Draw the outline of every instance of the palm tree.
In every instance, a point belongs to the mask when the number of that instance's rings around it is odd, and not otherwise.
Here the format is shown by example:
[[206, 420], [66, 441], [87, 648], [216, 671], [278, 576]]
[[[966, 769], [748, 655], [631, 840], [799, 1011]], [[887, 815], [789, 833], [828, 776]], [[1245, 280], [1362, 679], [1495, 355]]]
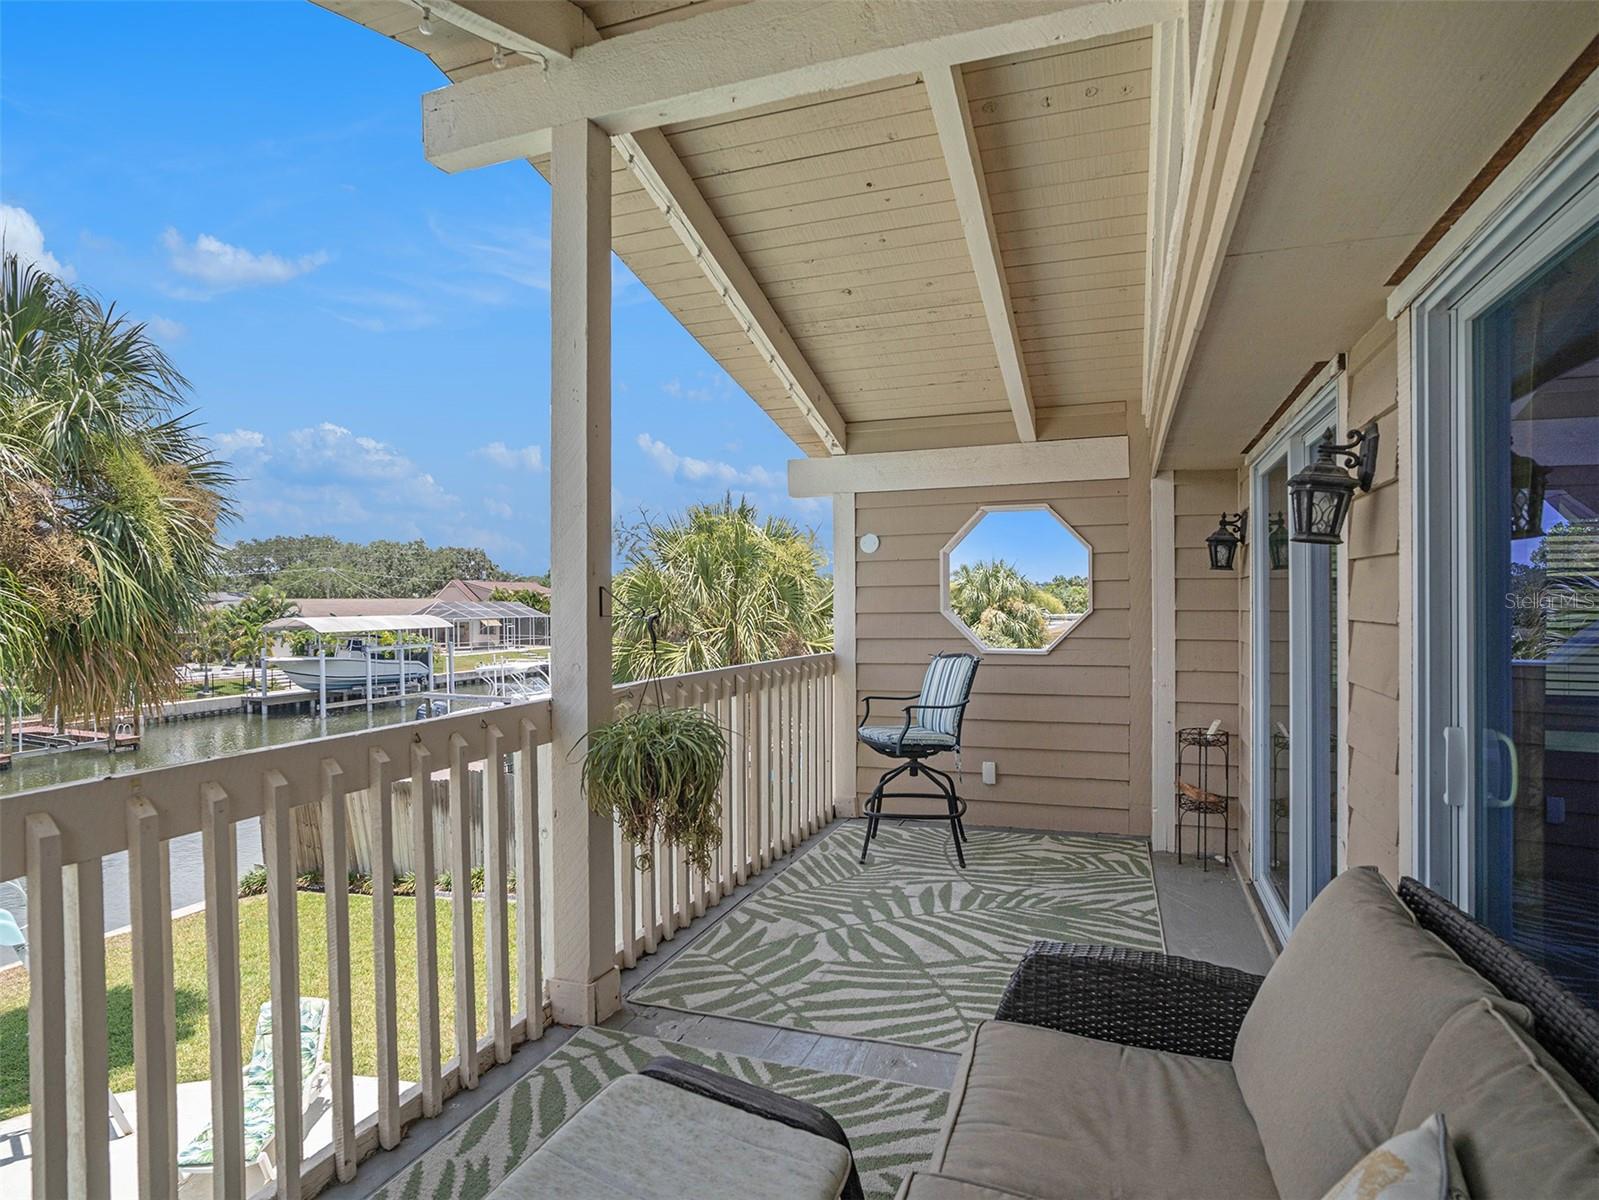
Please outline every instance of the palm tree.
[[195, 629], [205, 589], [217, 566], [216, 525], [230, 514], [231, 477], [180, 409], [189, 385], [139, 323], [8, 254], [0, 265], [0, 509], [0, 679], [42, 696], [44, 705], [65, 715], [109, 717], [133, 700], [158, 701], [175, 696], [189, 630]]
[[[686, 513], [657, 524], [647, 519], [624, 535], [627, 566], [615, 579], [614, 675], [620, 681], [702, 670], [822, 651], [832, 648], [832, 582], [821, 573], [825, 560], [813, 537], [782, 517], [761, 518], [752, 504], [725, 498], [721, 503], [691, 506]], [[656, 614], [657, 646], [652, 650], [649, 628], [651, 614]]]
[[1035, 649], [1043, 645], [1047, 637], [1047, 613], [1052, 607], [1040, 602], [1040, 590], [1013, 565], [1000, 558], [961, 564], [950, 579], [950, 603], [957, 616], [989, 647]]

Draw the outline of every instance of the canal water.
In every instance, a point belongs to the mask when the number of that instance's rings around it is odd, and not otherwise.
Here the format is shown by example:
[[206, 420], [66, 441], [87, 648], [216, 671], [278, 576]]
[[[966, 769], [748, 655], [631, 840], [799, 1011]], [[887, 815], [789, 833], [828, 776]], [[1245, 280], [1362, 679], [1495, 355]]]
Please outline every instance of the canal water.
[[[370, 718], [364, 706], [330, 713], [325, 724], [315, 714], [286, 712], [265, 717], [238, 713], [144, 726], [139, 750], [110, 754], [96, 750], [81, 750], [15, 760], [10, 771], [0, 772], [0, 795], [173, 764], [227, 756], [261, 747], [303, 741], [414, 720], [418, 700], [375, 707]], [[171, 900], [175, 911], [199, 903], [203, 898], [201, 837], [198, 833], [171, 840]], [[104, 859], [106, 931], [121, 929], [130, 923], [125, 852]], [[258, 822], [253, 819], [237, 824], [237, 853], [240, 874], [263, 862]], [[0, 907], [11, 911], [26, 930], [26, 901], [21, 888], [12, 883], [0, 883]], [[0, 947], [0, 968], [17, 960], [11, 949]], [[471, 686], [457, 689], [467, 695], [486, 695], [487, 687]]]

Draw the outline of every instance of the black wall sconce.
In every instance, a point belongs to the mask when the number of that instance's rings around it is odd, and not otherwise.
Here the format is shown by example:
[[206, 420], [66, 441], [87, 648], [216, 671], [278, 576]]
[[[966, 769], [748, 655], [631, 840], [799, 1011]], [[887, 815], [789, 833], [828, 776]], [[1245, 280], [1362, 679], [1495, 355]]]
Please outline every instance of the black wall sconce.
[[1237, 548], [1245, 537], [1247, 528], [1247, 510], [1230, 517], [1223, 512], [1218, 528], [1206, 540], [1210, 561], [1210, 570], [1232, 571]]
[[1277, 571], [1286, 569], [1288, 562], [1288, 546], [1289, 538], [1284, 513], [1271, 514], [1269, 521], [1268, 546], [1271, 569]]
[[1547, 490], [1548, 469], [1531, 458], [1511, 451], [1511, 538], [1519, 539], [1543, 536], [1542, 516]]
[[1334, 545], [1341, 543], [1341, 533], [1356, 488], [1369, 493], [1375, 473], [1378, 442], [1378, 425], [1372, 421], [1360, 430], [1350, 430], [1347, 443], [1334, 443], [1326, 439], [1318, 446], [1316, 460], [1288, 480], [1293, 523], [1293, 542]]

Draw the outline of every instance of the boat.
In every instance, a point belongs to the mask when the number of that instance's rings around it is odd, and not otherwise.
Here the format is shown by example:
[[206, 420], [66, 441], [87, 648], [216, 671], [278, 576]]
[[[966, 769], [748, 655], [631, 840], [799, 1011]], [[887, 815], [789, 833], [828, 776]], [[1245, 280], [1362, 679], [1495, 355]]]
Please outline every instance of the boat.
[[[397, 660], [395, 647], [370, 645], [361, 639], [350, 639], [330, 656], [275, 657], [267, 660], [295, 684], [310, 691], [320, 691], [325, 670], [326, 687], [329, 693], [363, 690], [370, 684], [375, 689], [400, 686], [403, 667], [405, 687], [422, 689], [429, 681], [430, 671], [428, 662], [409, 657]], [[408, 652], [417, 653], [414, 645]]]

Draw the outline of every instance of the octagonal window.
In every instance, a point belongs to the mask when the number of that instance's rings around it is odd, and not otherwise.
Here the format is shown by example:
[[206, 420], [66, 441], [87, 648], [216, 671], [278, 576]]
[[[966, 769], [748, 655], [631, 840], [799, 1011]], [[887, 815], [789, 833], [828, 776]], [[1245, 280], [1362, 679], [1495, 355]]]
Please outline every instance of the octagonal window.
[[944, 614], [980, 648], [990, 652], [1047, 653], [1092, 610], [1092, 552], [1087, 542], [1048, 504], [983, 506], [947, 544], [942, 554], [942, 594]]

